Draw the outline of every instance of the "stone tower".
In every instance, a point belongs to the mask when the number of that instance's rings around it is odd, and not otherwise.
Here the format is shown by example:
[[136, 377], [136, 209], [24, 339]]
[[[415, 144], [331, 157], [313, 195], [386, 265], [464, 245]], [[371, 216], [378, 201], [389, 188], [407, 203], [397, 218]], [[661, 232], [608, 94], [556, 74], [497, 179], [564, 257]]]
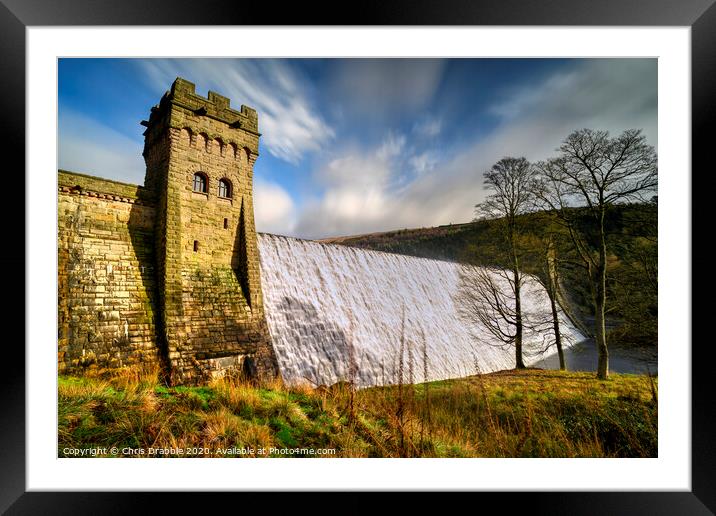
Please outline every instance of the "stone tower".
[[240, 111], [230, 108], [228, 98], [209, 90], [207, 98], [196, 95], [194, 83], [177, 78], [158, 104], [151, 109], [149, 120], [141, 123], [147, 127], [143, 154], [146, 164], [145, 187], [154, 193], [156, 201], [155, 233], [158, 300], [157, 334], [169, 367], [172, 383], [196, 383], [231, 372], [244, 371], [252, 375], [267, 378], [278, 374], [265, 319], [262, 299], [252, 194], [252, 175], [259, 148], [258, 115], [255, 110], [242, 105]]

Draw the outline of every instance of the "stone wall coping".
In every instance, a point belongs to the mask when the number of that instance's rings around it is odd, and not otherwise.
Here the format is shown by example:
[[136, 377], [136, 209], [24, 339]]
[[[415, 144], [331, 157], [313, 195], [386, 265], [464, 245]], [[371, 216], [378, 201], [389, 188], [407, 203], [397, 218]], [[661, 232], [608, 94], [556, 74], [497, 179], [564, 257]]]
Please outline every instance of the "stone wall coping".
[[136, 204], [153, 204], [154, 197], [151, 192], [142, 186], [103, 178], [81, 173], [59, 169], [58, 172], [58, 191], [72, 194], [83, 195], [111, 200]]

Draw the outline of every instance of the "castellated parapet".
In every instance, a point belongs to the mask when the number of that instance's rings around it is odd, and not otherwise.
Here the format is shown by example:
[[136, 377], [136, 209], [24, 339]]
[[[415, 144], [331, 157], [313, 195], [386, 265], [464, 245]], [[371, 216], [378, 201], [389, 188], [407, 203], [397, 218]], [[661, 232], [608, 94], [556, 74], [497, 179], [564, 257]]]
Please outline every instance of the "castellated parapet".
[[146, 126], [144, 153], [146, 172], [144, 188], [64, 172], [60, 172], [59, 251], [60, 290], [59, 367], [61, 372], [82, 372], [93, 369], [111, 369], [140, 363], [163, 363], [173, 383], [200, 383], [212, 377], [239, 371], [267, 379], [278, 374], [264, 314], [253, 206], [253, 167], [259, 152], [258, 116], [255, 110], [242, 105], [240, 111], [230, 108], [229, 99], [211, 91], [206, 99], [196, 94], [194, 84], [178, 77], [142, 126]]

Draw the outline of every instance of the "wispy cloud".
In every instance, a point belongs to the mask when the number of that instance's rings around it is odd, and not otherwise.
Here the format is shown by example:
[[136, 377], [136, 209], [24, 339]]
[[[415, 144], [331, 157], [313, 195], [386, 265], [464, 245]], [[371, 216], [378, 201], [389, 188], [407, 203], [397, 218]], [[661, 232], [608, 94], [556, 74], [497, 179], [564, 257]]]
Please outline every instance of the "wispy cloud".
[[201, 88], [212, 89], [230, 98], [237, 109], [240, 104], [246, 104], [258, 110], [262, 143], [270, 153], [278, 158], [293, 164], [299, 163], [305, 154], [318, 150], [335, 136], [334, 131], [321, 116], [310, 97], [310, 92], [305, 89], [306, 81], [302, 81], [295, 70], [285, 61], [268, 60], [186, 59], [168, 59], [164, 60], [142, 60], [136, 61], [157, 92], [163, 91], [179, 75], [197, 84], [198, 94], [205, 95]]
[[133, 140], [111, 128], [87, 116], [65, 107], [59, 111], [59, 132], [58, 164], [59, 168], [138, 184], [143, 184], [145, 173], [145, 165], [141, 152], [141, 143]]
[[[502, 87], [483, 90], [492, 102], [485, 103], [483, 92], [461, 82], [444, 93], [439, 86], [454, 81], [442, 60], [341, 60], [301, 66], [289, 60], [163, 59], [135, 61], [154, 98], [158, 98], [178, 75], [197, 83], [197, 94], [206, 95], [208, 88], [230, 97], [236, 109], [243, 103], [259, 110], [262, 158], [255, 177], [255, 212], [258, 230], [311, 238], [462, 222], [472, 219], [474, 206], [483, 199], [482, 173], [503, 156], [524, 156], [533, 161], [549, 157], [570, 132], [585, 127], [608, 130], [615, 135], [628, 128], [642, 128], [650, 143], [657, 146], [657, 64], [655, 59], [602, 59], [570, 61], [539, 81], [528, 74], [522, 84], [511, 79]], [[116, 131], [104, 122], [60, 105], [59, 167], [141, 184], [145, 175], [140, 143]], [[447, 101], [439, 95], [448, 95], [449, 103], [462, 102], [465, 108], [442, 110]], [[455, 112], [470, 115], [458, 124]], [[294, 191], [288, 185], [299, 185], [300, 190]]]
[[382, 160], [392, 159], [398, 156], [402, 153], [406, 143], [406, 139], [404, 135], [390, 131], [376, 152], [377, 157]]
[[344, 103], [344, 111], [349, 111], [355, 116], [381, 119], [395, 112], [424, 109], [429, 105], [439, 87], [446, 61], [438, 59], [346, 59], [338, 62], [330, 79], [329, 92], [333, 101]]
[[324, 183], [325, 189], [322, 196], [309, 200], [300, 214], [295, 229], [295, 235], [309, 238], [332, 235], [371, 231], [382, 226], [390, 200], [387, 183], [391, 175], [391, 171], [386, 160], [372, 158], [363, 153], [347, 155], [332, 161], [315, 174], [316, 178]]
[[439, 135], [442, 129], [442, 121], [436, 118], [428, 117], [419, 122], [415, 123], [412, 130], [418, 136], [430, 138]]
[[413, 156], [408, 160], [414, 172], [418, 175], [422, 175], [434, 169], [438, 161], [436, 156], [434, 152], [426, 152]]
[[277, 184], [265, 181], [257, 180], [254, 185], [254, 207], [255, 219], [257, 231], [282, 234], [291, 234], [296, 220], [294, 203], [287, 191]]
[[401, 202], [402, 197], [401, 190], [410, 185], [411, 174], [406, 173], [406, 168], [416, 166], [422, 170], [433, 165], [433, 158], [426, 153], [415, 155], [412, 146], [408, 145], [406, 136], [389, 130], [380, 142], [373, 147], [349, 145], [313, 173], [313, 178], [322, 194], [310, 200], [299, 214], [299, 218], [294, 230], [297, 235], [310, 238], [333, 235], [378, 231], [401, 223], [406, 220], [400, 212], [401, 208], [396, 202]]
[[657, 146], [657, 61], [653, 59], [582, 60], [569, 71], [557, 73], [540, 83], [523, 85], [507, 93], [506, 98], [495, 102], [488, 111], [501, 117], [503, 126], [515, 125], [516, 130], [524, 126], [539, 132], [539, 126], [560, 131], [565, 127], [569, 131], [584, 127], [600, 128], [616, 132], [632, 127], [641, 128], [652, 144]]
[[[657, 134], [656, 101], [656, 63], [648, 61], [595, 61], [580, 62], [572, 71], [547, 78], [543, 83], [516, 90], [495, 105], [492, 112], [501, 114], [501, 123], [491, 133], [464, 146], [450, 158], [439, 162], [428, 153], [412, 154], [410, 145], [396, 143], [396, 136], [391, 133], [377, 149], [356, 150], [331, 164], [335, 170], [330, 175], [334, 180], [321, 198], [313, 201], [300, 215], [295, 230], [300, 236], [313, 237], [354, 234], [407, 227], [420, 227], [469, 221], [473, 218], [475, 204], [485, 198], [481, 174], [503, 156], [524, 156], [534, 161], [552, 156], [556, 148], [571, 131], [584, 127], [607, 130], [615, 134], [632, 127], [642, 128], [649, 141], [656, 146]], [[417, 172], [431, 168], [429, 173], [418, 174], [396, 189], [396, 178], [405, 177], [404, 167], [407, 162]], [[384, 149], [398, 149], [401, 154], [389, 153]]]

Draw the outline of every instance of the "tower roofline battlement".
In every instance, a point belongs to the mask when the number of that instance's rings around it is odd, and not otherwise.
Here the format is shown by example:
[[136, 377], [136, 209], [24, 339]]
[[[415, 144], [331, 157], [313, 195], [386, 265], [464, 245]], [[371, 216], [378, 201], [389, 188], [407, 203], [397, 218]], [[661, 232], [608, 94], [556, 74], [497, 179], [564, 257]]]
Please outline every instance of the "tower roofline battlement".
[[258, 130], [258, 116], [256, 110], [245, 105], [241, 105], [240, 111], [230, 108], [230, 99], [213, 91], [208, 91], [207, 98], [196, 94], [195, 84], [178, 76], [171, 85], [171, 89], [164, 94], [159, 104], [152, 107], [149, 122], [144, 125], [151, 126], [161, 118], [164, 111], [171, 104], [185, 109], [197, 115], [204, 116], [226, 123], [231, 127], [244, 130], [260, 137]]
[[217, 377], [246, 375], [258, 379], [273, 379], [280, 375], [264, 313], [253, 205], [253, 169], [259, 150], [258, 115], [252, 107], [230, 108], [230, 99], [210, 90], [205, 98], [196, 94], [194, 83], [178, 77], [141, 124], [146, 126], [143, 156], [146, 164], [144, 187], [58, 170], [58, 370], [69, 374], [120, 369], [129, 366], [161, 366], [169, 383], [204, 383]]

